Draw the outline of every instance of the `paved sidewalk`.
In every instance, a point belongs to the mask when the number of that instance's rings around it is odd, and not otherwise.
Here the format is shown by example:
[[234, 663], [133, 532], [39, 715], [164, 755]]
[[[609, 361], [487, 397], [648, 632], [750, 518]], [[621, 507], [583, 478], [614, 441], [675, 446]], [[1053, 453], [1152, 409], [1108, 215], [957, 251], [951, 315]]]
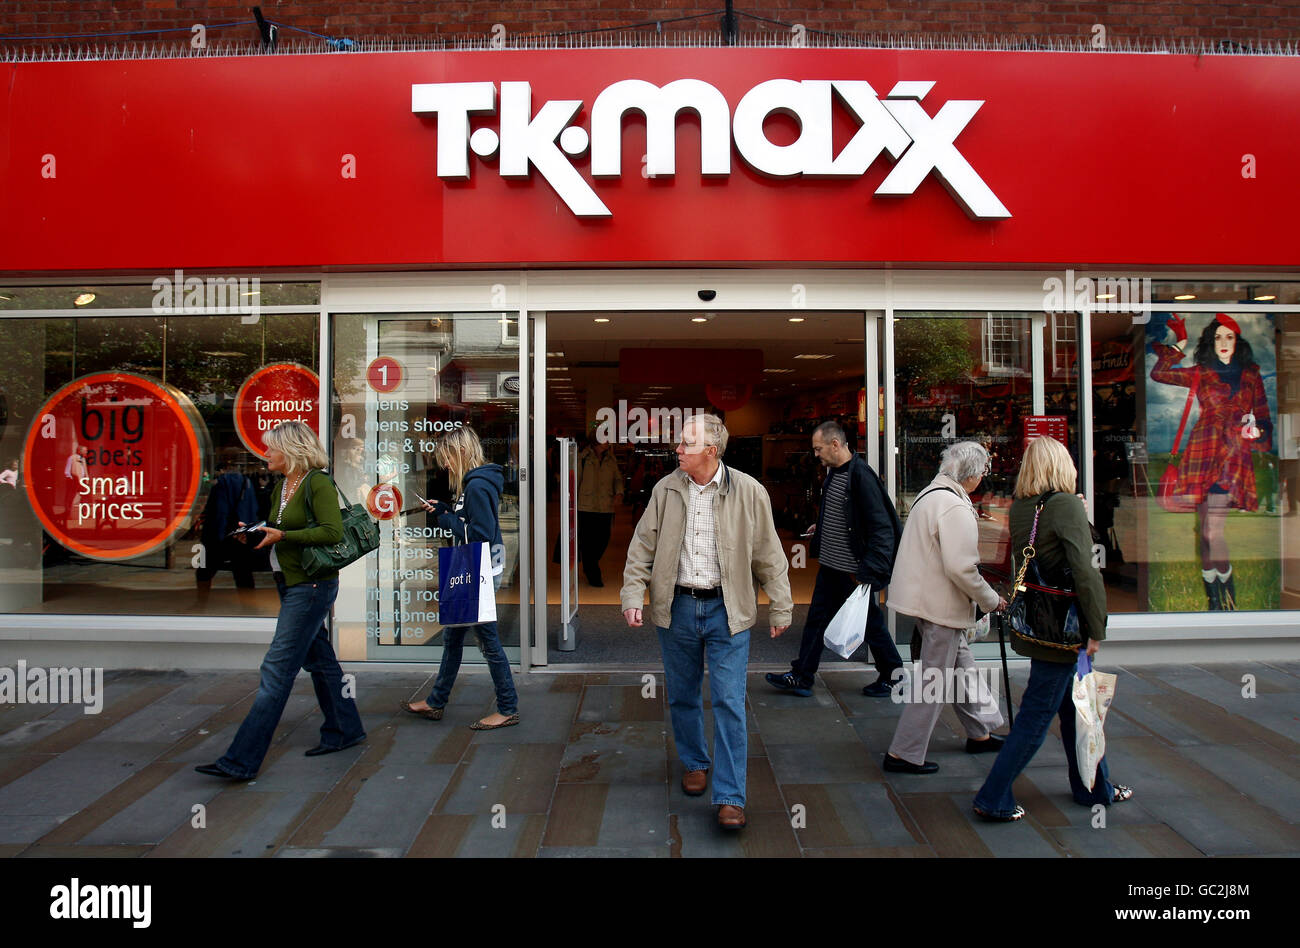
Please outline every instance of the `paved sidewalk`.
[[[749, 828], [735, 835], [718, 831], [708, 798], [682, 795], [660, 674], [648, 698], [640, 674], [531, 674], [519, 680], [522, 725], [494, 732], [472, 732], [465, 726], [492, 707], [489, 677], [465, 669], [442, 722], [430, 722], [397, 712], [398, 701], [427, 691], [432, 675], [362, 671], [356, 685], [369, 739], [364, 745], [326, 757], [304, 758], [303, 751], [317, 743], [319, 717], [308, 677], [301, 675], [258, 780], [236, 785], [194, 773], [193, 766], [220, 757], [251, 702], [257, 673], [109, 672], [103, 713], [86, 716], [79, 705], [0, 705], [0, 856], [683, 856], [1105, 856], [1300, 855], [1300, 663], [1122, 668], [1107, 730], [1112, 778], [1135, 788], [1134, 799], [1106, 810], [1104, 829], [1070, 799], [1059, 737], [1050, 738], [1015, 787], [1030, 816], [1020, 824], [996, 825], [974, 821], [969, 806], [992, 758], [966, 755], [955, 714], [945, 708], [928, 756], [942, 767], [932, 776], [884, 774], [879, 763], [894, 730], [900, 706], [858, 693], [875, 672], [827, 670], [810, 699], [776, 693], [755, 665], [749, 677]], [[1243, 675], [1254, 675], [1255, 698], [1243, 697]], [[1018, 696], [1028, 673], [1013, 669], [1013, 692]]]

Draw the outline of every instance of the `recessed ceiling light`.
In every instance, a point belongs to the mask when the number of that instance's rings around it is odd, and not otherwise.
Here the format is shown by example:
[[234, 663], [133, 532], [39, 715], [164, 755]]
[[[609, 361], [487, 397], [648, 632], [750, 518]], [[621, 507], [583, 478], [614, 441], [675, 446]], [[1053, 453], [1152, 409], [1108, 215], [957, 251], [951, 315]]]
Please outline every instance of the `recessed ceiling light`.
[[709, 321], [707, 317], [699, 316], [691, 318], [692, 323], [705, 323]]
[[74, 305], [81, 306], [87, 305], [96, 299], [96, 294], [92, 293], [81, 293], [74, 300]]
[[790, 317], [787, 322], [794, 323], [801, 323], [805, 321], [805, 317]]
[[762, 372], [772, 374], [787, 374], [792, 373], [796, 370], [792, 368], [765, 368]]
[[551, 366], [547, 365], [547, 371], [552, 372], [566, 372], [570, 370], [568, 366]]
[[549, 351], [546, 353], [546, 357], [563, 358], [565, 354], [563, 351], [555, 351], [553, 352]]
[[593, 320], [596, 323], [609, 323], [611, 319], [602, 317], [598, 317]]
[[806, 360], [823, 360], [835, 357], [831, 354], [813, 354], [797, 354], [792, 358]]
[[1253, 297], [1255, 301], [1272, 301], [1276, 299], [1276, 295], [1270, 294]]
[[1195, 299], [1197, 295], [1193, 294], [1182, 294], [1174, 297], [1175, 300], [1183, 301]]

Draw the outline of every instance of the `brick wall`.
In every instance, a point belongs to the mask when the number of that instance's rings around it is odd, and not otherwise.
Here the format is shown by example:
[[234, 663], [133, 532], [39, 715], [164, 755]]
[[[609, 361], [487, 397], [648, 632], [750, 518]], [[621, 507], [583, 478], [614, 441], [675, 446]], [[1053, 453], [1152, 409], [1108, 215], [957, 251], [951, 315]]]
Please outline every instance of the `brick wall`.
[[[860, 33], [1015, 35], [1091, 39], [1093, 24], [1103, 24], [1111, 41], [1146, 42], [1187, 39], [1248, 45], [1264, 42], [1300, 42], [1300, 0], [1263, 4], [1173, 2], [1057, 2], [1053, 0], [836, 0], [740, 0], [736, 8], [783, 23], [802, 23], [809, 30]], [[262, 0], [263, 15], [274, 22], [336, 37], [487, 37], [498, 23], [509, 33], [536, 34], [629, 26], [660, 19], [669, 30], [716, 31], [721, 2], [692, 5], [662, 0], [527, 0], [432, 2], [285, 2]], [[258, 37], [254, 26], [215, 30], [214, 25], [252, 19], [251, 4], [207, 3], [200, 0], [7, 0], [0, 8], [0, 36], [41, 36], [36, 45], [75, 45], [77, 41], [53, 38], [61, 35], [182, 28], [187, 32], [91, 40], [101, 44], [132, 40], [156, 40], [188, 45], [188, 28], [197, 22], [209, 26], [208, 40], [252, 41]], [[742, 35], [783, 28], [741, 17]], [[708, 13], [703, 19], [672, 23], [666, 21]], [[303, 35], [285, 30], [284, 39]]]

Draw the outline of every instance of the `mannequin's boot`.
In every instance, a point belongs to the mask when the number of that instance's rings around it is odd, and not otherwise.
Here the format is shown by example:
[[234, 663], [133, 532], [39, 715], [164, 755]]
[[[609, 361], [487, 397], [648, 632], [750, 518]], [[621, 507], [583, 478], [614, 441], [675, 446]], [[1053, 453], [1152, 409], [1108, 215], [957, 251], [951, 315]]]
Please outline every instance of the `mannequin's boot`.
[[1203, 570], [1203, 583], [1207, 597], [1209, 611], [1222, 611], [1223, 605], [1217, 571], [1213, 569]]
[[1221, 608], [1225, 610], [1236, 610], [1235, 586], [1232, 574], [1233, 572], [1231, 565], [1229, 565], [1226, 573], [1219, 573], [1220, 578], [1218, 583]]

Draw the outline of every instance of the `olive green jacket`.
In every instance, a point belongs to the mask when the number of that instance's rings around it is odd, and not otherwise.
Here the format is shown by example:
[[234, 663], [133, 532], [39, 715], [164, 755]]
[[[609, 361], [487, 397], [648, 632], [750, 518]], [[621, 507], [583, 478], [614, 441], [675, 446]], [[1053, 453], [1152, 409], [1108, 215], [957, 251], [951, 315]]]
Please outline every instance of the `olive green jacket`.
[[[331, 545], [339, 542], [343, 537], [342, 517], [337, 491], [331, 478], [322, 471], [314, 470], [307, 475], [294, 495], [289, 499], [281, 519], [277, 520], [281, 495], [285, 485], [285, 478], [280, 479], [271, 496], [271, 512], [268, 523], [284, 531], [284, 539], [275, 546], [276, 555], [288, 587], [310, 580], [301, 567], [301, 548], [310, 545]], [[337, 578], [339, 574], [335, 571], [315, 578], [323, 581]], [[317, 525], [311, 526], [312, 512]]]
[[[1081, 629], [1085, 639], [1104, 640], [1107, 621], [1106, 594], [1100, 570], [1093, 565], [1092, 537], [1085, 507], [1075, 495], [1061, 492], [1049, 496], [1040, 518], [1034, 546], [1041, 578], [1047, 585], [1064, 586], [1064, 566], [1069, 568], [1077, 595]], [[1018, 574], [1024, 548], [1028, 545], [1037, 500], [1038, 496], [1014, 500], [1009, 517], [1013, 575]], [[1026, 643], [1012, 636], [1012, 646], [1016, 652], [1029, 658], [1061, 663], [1072, 663], [1077, 659], [1073, 653]]]

